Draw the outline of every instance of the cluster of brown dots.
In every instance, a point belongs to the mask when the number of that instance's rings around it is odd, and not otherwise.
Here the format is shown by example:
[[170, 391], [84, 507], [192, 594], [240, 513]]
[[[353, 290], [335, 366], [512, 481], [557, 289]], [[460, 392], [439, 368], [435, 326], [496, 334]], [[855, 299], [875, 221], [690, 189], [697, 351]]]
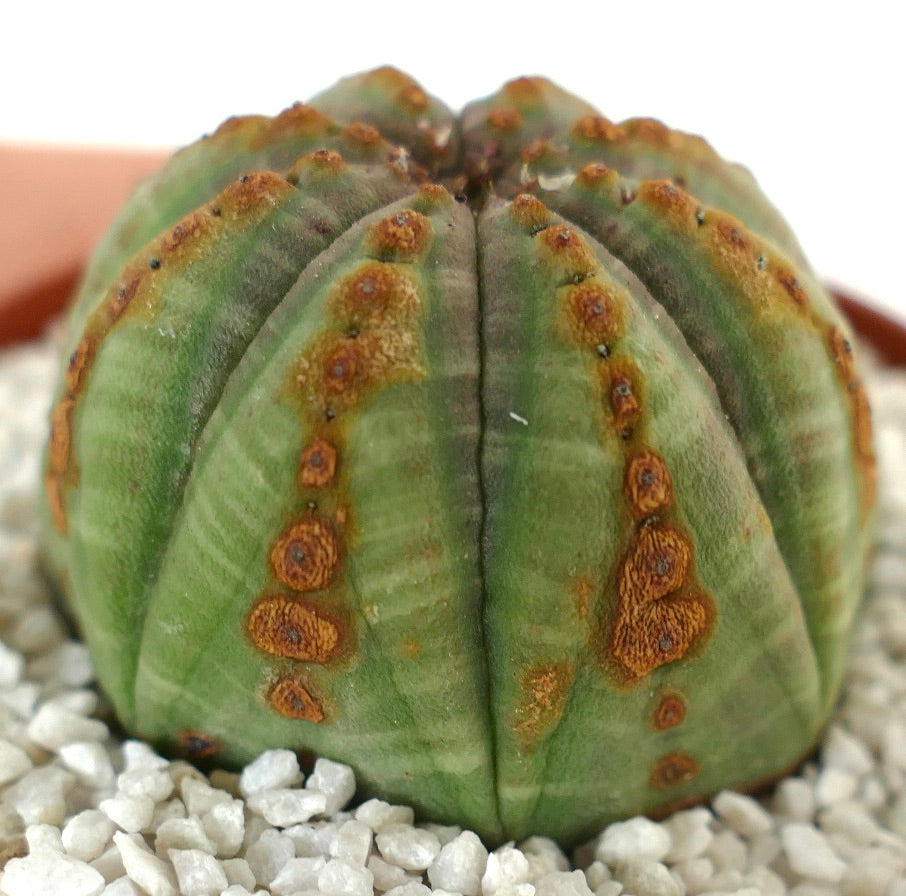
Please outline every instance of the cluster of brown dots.
[[[683, 658], [708, 631], [713, 617], [712, 600], [695, 582], [692, 542], [676, 519], [674, 486], [666, 461], [645, 442], [645, 398], [643, 374], [633, 360], [618, 351], [630, 310], [624, 292], [604, 275], [596, 256], [573, 226], [553, 222], [551, 215], [537, 198], [523, 193], [512, 202], [513, 215], [536, 240], [538, 253], [560, 287], [562, 331], [571, 343], [591, 353], [605, 415], [625, 457], [623, 499], [634, 523], [628, 545], [616, 574], [616, 597], [607, 639], [608, 665], [617, 667], [621, 686], [633, 685], [659, 667]], [[700, 769], [694, 757], [672, 752], [657, 760], [649, 781], [656, 790], [674, 787], [695, 777]], [[653, 729], [660, 732], [683, 724], [687, 705], [679, 691], [669, 690], [658, 696], [650, 720]]]
[[307, 672], [311, 665], [329, 666], [351, 652], [350, 614], [342, 605], [342, 564], [352, 525], [344, 463], [348, 419], [370, 393], [384, 385], [421, 376], [419, 323], [422, 301], [419, 286], [410, 268], [426, 249], [433, 233], [428, 218], [410, 207], [381, 218], [368, 229], [363, 245], [364, 260], [332, 288], [329, 296], [324, 329], [312, 339], [294, 368], [293, 389], [300, 399], [311, 436], [299, 453], [295, 479], [301, 509], [272, 543], [268, 559], [272, 582], [253, 605], [244, 625], [254, 646], [275, 659], [279, 668], [268, 683], [265, 698], [271, 708], [284, 717], [318, 723], [328, 717], [328, 709]]

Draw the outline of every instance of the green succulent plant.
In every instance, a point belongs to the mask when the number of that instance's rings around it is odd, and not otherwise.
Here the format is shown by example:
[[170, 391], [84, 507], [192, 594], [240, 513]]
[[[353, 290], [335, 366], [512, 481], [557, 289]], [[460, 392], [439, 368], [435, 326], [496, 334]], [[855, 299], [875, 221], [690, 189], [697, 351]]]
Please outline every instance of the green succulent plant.
[[274, 118], [238, 117], [179, 154], [136, 192], [98, 248], [73, 306], [45, 467], [43, 556], [90, 647], [100, 680], [124, 727], [172, 753], [237, 765], [274, 746], [326, 755], [355, 767], [361, 792], [412, 804], [428, 818], [469, 826], [493, 842], [539, 832], [572, 844], [618, 816], [659, 812], [727, 787], [749, 788], [793, 766], [813, 746], [834, 705], [865, 573], [874, 491], [870, 417], [847, 325], [812, 274], [793, 235], [745, 169], [724, 162], [704, 141], [644, 119], [615, 124], [542, 78], [519, 78], [456, 116], [405, 75], [388, 68], [351, 78]]

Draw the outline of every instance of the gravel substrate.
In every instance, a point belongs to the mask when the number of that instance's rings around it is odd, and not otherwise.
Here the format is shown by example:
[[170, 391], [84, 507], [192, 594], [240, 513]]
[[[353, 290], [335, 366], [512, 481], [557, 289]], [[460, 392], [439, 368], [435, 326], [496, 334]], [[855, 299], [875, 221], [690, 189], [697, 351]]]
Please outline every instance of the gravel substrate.
[[817, 758], [762, 799], [722, 792], [709, 805], [680, 812], [659, 824], [640, 817], [612, 825], [570, 857], [543, 837], [504, 846], [489, 854], [475, 833], [414, 822], [411, 809], [374, 800], [357, 805], [352, 770], [322, 758], [305, 779], [292, 751], [267, 752], [238, 774], [215, 772], [207, 778], [183, 761], [167, 762], [143, 743], [111, 737], [104, 704], [94, 689], [92, 664], [83, 645], [71, 639], [35, 569], [35, 489], [56, 358], [49, 342], [0, 353], [0, 894], [82, 896], [300, 894], [423, 896], [459, 893], [468, 896], [677, 896], [698, 894], [748, 896], [906, 896], [906, 468], [906, 374], [876, 369], [870, 378], [879, 448], [881, 504], [877, 554], [839, 709]]

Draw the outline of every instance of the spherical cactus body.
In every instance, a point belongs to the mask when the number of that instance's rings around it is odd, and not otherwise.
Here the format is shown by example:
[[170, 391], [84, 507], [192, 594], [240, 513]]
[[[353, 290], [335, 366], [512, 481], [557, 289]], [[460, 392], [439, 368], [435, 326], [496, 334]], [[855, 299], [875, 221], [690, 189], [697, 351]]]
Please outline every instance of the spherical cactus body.
[[646, 119], [617, 124], [542, 79], [519, 79], [456, 116], [401, 73], [385, 68], [350, 80], [274, 118], [237, 118], [177, 155], [135, 194], [95, 254], [73, 307], [45, 462], [44, 558], [94, 656], [98, 677], [124, 727], [172, 753], [234, 765], [276, 746], [327, 756], [355, 767], [361, 791], [415, 806], [425, 818], [468, 826], [492, 842], [538, 833], [572, 844], [619, 816], [660, 812], [725, 788], [749, 788], [795, 765], [813, 746], [834, 705], [865, 573], [874, 490], [870, 419], [847, 325], [811, 273], [793, 236], [744, 169], [725, 163], [705, 142]]

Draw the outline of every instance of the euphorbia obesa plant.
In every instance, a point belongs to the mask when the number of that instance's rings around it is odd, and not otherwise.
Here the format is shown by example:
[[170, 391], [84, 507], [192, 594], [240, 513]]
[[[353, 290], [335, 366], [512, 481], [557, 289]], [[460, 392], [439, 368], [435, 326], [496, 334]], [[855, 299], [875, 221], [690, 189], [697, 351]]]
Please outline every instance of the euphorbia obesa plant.
[[813, 746], [838, 694], [847, 637], [863, 583], [873, 495], [870, 419], [846, 324], [812, 275], [794, 238], [745, 170], [722, 161], [705, 142], [642, 118], [617, 125], [541, 78], [520, 78], [456, 116], [399, 71], [383, 69], [348, 80], [275, 118], [237, 118], [177, 155], [134, 195], [96, 253], [73, 309], [46, 464], [45, 555], [92, 651], [100, 680], [125, 728], [170, 751], [236, 765], [273, 746], [309, 751], [353, 764], [364, 793], [413, 804], [428, 818], [470, 826], [492, 840], [541, 832], [571, 843], [620, 815], [656, 811], [728, 787], [749, 787], [790, 767]]

